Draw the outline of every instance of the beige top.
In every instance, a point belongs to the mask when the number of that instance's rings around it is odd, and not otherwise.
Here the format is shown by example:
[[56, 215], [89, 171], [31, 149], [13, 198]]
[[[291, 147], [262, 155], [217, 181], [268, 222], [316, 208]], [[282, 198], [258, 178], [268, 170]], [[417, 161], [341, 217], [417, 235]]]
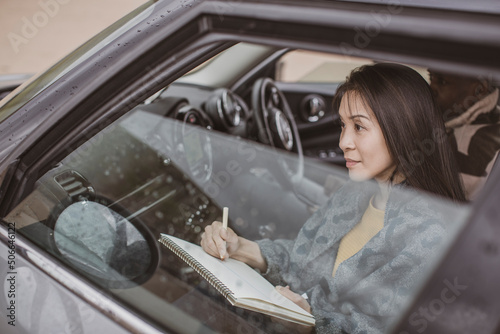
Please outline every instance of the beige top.
[[363, 246], [383, 228], [384, 224], [384, 211], [374, 207], [372, 203], [373, 197], [372, 197], [366, 210], [362, 217], [360, 222], [351, 229], [342, 239], [340, 243], [332, 275], [334, 276], [340, 264], [354, 255], [361, 250]]

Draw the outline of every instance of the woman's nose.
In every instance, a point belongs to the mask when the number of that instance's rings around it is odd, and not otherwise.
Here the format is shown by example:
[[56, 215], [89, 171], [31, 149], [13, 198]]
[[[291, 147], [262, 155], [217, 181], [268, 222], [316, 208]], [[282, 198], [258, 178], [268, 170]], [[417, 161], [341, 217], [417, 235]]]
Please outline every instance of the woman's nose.
[[354, 149], [354, 143], [352, 139], [352, 137], [349, 133], [349, 131], [344, 128], [342, 131], [339, 142], [339, 146], [343, 152]]

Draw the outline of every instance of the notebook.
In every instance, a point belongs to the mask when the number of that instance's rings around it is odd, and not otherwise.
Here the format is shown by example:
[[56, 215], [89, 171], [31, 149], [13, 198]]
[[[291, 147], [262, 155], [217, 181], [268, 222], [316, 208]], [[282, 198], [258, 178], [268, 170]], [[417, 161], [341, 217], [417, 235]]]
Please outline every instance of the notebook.
[[183, 260], [205, 279], [234, 306], [270, 315], [282, 319], [304, 325], [312, 326], [316, 323], [313, 315], [303, 309], [276, 291], [275, 287], [248, 265], [240, 261], [230, 258], [223, 261], [208, 254], [199, 246], [167, 234], [161, 234], [160, 242]]

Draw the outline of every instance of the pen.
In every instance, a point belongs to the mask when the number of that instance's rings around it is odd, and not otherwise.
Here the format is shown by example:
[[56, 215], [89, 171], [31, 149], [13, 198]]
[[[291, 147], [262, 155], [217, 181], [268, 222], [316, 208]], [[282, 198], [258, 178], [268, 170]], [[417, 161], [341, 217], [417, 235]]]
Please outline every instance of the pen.
[[[228, 224], [228, 207], [224, 207], [223, 210], [223, 214], [222, 221], [223, 227], [226, 231], [227, 230]], [[226, 251], [226, 242], [224, 242], [224, 251]], [[224, 258], [221, 254], [221, 260], [224, 260]]]
[[223, 210], [223, 215], [222, 219], [223, 227], [226, 231], [227, 230], [228, 224], [228, 207], [224, 207]]

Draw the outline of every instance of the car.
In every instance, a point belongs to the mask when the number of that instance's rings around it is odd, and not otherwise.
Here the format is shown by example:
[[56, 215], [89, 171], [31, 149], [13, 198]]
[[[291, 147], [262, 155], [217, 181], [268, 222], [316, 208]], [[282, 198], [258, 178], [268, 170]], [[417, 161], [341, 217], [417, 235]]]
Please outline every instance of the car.
[[[398, 62], [418, 70], [427, 80], [427, 68], [439, 68], [456, 74], [500, 78], [500, 6], [490, 1], [448, 3], [444, 1], [342, 1], [158, 0], [145, 3], [61, 60], [44, 73], [30, 78], [0, 103], [0, 255], [4, 292], [1, 299], [2, 333], [108, 332], [113, 333], [287, 333], [301, 329], [267, 315], [232, 306], [198, 273], [158, 241], [162, 232], [198, 244], [205, 227], [222, 217], [223, 207], [229, 207], [229, 226], [247, 239], [294, 239], [304, 223], [349, 179], [339, 141], [341, 129], [332, 101], [335, 91], [354, 67], [377, 62]], [[500, 231], [499, 221], [500, 167], [497, 162], [478, 198], [459, 207], [448, 200], [425, 194], [452, 223], [437, 255], [433, 256], [419, 281], [407, 287], [408, 302], [382, 331], [389, 333], [499, 333]]]

